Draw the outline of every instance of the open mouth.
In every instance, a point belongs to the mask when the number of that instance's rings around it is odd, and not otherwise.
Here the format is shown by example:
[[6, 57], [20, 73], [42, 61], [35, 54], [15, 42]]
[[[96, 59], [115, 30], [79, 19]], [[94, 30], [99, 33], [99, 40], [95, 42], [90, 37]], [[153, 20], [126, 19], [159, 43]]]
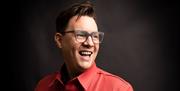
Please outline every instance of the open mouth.
[[89, 56], [89, 58], [92, 54], [92, 52], [91, 51], [83, 50], [78, 52], [80, 53], [79, 54], [82, 56]]

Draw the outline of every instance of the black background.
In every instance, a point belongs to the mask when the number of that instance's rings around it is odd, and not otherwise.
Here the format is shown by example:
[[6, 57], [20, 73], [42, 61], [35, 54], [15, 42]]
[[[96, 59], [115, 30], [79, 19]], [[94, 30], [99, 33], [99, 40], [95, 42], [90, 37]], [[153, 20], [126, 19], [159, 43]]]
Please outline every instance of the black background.
[[[94, 0], [92, 1], [95, 5], [97, 15], [99, 30], [105, 32], [105, 38], [96, 61], [98, 66], [103, 69], [112, 73], [120, 76], [132, 84], [135, 91], [177, 91], [179, 87], [178, 83], [179, 79], [178, 71], [179, 51], [179, 8], [178, 10], [179, 3], [174, 0], [167, 1], [163, 0]], [[1, 8], [5, 11], [3, 14], [6, 18], [2, 17], [3, 21], [5, 25], [2, 34], [3, 45], [2, 50], [5, 50], [6, 57], [2, 60], [3, 70], [5, 70], [4, 76], [5, 76], [3, 84], [13, 91], [32, 91], [39, 80], [44, 76], [55, 71], [60, 69], [60, 67], [63, 62], [62, 56], [60, 55], [59, 50], [56, 46], [54, 41], [55, 25], [55, 19], [59, 12], [74, 2], [79, 2], [84, 0], [21, 0], [16, 1], [6, 2], [6, 5]]]

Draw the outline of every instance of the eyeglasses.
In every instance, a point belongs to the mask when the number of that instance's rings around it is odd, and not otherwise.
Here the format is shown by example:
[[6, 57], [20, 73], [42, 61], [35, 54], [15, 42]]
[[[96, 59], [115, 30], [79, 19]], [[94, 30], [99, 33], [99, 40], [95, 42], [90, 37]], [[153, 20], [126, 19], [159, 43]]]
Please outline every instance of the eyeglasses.
[[76, 40], [81, 43], [86, 41], [87, 40], [90, 35], [94, 43], [102, 43], [104, 35], [104, 33], [102, 32], [95, 32], [89, 33], [85, 31], [81, 31], [80, 30], [76, 31], [67, 31], [63, 32], [63, 34], [68, 33], [74, 33]]

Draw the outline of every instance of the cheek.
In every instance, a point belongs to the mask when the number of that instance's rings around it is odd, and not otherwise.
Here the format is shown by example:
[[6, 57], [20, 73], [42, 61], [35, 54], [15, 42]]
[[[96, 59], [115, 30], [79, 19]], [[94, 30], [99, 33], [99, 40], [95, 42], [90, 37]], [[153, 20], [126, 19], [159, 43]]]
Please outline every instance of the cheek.
[[[63, 46], [64, 47], [66, 51], [73, 53], [79, 49], [80, 45], [77, 43], [76, 42], [74, 39], [70, 39], [68, 40], [68, 39], [64, 41], [66, 41]], [[67, 43], [67, 41], [68, 41], [68, 42]]]
[[99, 50], [99, 44], [96, 44], [95, 47], [95, 51], [98, 52]]
[[71, 52], [69, 51], [72, 50], [73, 46], [73, 43], [71, 38], [67, 37], [65, 37], [62, 42], [62, 48], [65, 53]]
[[73, 50], [77, 52], [78, 52], [79, 49], [81, 45], [79, 43], [73, 42], [72, 45]]

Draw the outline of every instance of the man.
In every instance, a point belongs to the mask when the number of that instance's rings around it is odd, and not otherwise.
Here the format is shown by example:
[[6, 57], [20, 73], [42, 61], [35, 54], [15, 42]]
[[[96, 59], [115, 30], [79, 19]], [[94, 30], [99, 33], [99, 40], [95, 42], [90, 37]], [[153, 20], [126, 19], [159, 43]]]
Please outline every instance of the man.
[[57, 16], [56, 24], [57, 32], [55, 35], [55, 40], [57, 44], [57, 45], [61, 50], [64, 59], [64, 63], [60, 71], [56, 72], [45, 77], [39, 82], [35, 90], [36, 91], [133, 91], [132, 86], [127, 82], [121, 78], [104, 71], [96, 66], [95, 61], [97, 55], [99, 50], [99, 44], [102, 42], [104, 34], [103, 32], [98, 32], [98, 28], [96, 22], [95, 13], [93, 7], [91, 3], [87, 1], [79, 4], [76, 4], [67, 9], [60, 13], [58, 17]]

